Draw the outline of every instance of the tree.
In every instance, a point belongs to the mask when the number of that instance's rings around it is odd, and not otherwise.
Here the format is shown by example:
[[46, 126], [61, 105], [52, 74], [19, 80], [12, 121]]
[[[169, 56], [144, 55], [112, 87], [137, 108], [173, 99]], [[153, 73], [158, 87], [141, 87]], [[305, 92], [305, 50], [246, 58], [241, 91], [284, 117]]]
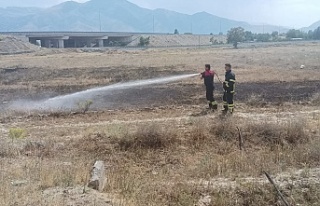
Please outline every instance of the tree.
[[174, 31], [174, 34], [178, 35], [179, 33], [179, 32], [176, 28]]
[[274, 38], [279, 36], [279, 32], [277, 31], [273, 31], [271, 35], [273, 38], [274, 36]]
[[150, 37], [144, 38], [145, 37], [140, 37], [140, 41], [138, 45], [139, 46], [148, 46], [150, 42]]
[[313, 39], [320, 40], [320, 27], [318, 27], [318, 28], [314, 30], [313, 35]]
[[271, 33], [272, 41], [278, 41], [279, 39], [279, 32], [278, 31], [274, 31]]
[[236, 28], [232, 28], [232, 29], [228, 31], [227, 38], [227, 42], [229, 43], [233, 43], [234, 48], [237, 48], [235, 49], [239, 48], [237, 47], [239, 42], [243, 42], [245, 38], [245, 32], [243, 28], [242, 27], [238, 27]]
[[269, 42], [271, 38], [271, 35], [268, 33], [262, 33], [264, 34], [260, 33], [256, 35], [258, 36], [256, 37], [258, 42]]
[[308, 32], [307, 38], [310, 39], [314, 39], [314, 31], [310, 30]]
[[304, 37], [304, 33], [303, 32], [299, 30], [292, 29], [288, 31], [286, 35], [286, 36], [288, 39], [295, 38], [302, 38]]
[[253, 41], [254, 39], [254, 34], [250, 31], [245, 31], [245, 41]]
[[213, 37], [212, 38], [211, 36], [210, 41], [213, 45], [218, 45], [220, 43]]

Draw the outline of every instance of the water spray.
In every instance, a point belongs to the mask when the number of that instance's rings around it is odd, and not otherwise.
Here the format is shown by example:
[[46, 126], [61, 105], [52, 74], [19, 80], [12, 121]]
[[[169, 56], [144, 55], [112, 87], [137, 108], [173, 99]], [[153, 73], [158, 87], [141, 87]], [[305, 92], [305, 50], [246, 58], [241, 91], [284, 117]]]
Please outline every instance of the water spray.
[[66, 95], [59, 96], [51, 98], [46, 100], [38, 101], [27, 101], [23, 100], [17, 101], [12, 103], [9, 109], [16, 110], [30, 111], [31, 110], [49, 111], [62, 110], [71, 110], [75, 108], [80, 102], [86, 101], [89, 99], [94, 99], [102, 95], [112, 95], [114, 91], [132, 89], [150, 85], [164, 84], [177, 81], [183, 79], [193, 77], [199, 74], [187, 74], [185, 75], [180, 75], [151, 79], [119, 83], [102, 87], [94, 88]]

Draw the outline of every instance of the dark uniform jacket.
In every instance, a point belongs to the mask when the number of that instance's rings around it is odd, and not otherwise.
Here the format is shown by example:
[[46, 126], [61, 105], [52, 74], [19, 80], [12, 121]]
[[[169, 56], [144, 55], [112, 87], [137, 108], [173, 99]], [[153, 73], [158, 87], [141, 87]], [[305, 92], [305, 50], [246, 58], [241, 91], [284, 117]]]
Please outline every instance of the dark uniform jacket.
[[227, 73], [226, 71], [225, 78], [225, 83], [224, 81], [223, 86], [224, 90], [228, 93], [232, 93], [231, 94], [235, 93], [235, 75], [232, 71], [228, 71]]
[[204, 78], [204, 83], [207, 88], [213, 88], [214, 86], [214, 72], [209, 70], [210, 71], [206, 71], [202, 73], [201, 73], [203, 80]]

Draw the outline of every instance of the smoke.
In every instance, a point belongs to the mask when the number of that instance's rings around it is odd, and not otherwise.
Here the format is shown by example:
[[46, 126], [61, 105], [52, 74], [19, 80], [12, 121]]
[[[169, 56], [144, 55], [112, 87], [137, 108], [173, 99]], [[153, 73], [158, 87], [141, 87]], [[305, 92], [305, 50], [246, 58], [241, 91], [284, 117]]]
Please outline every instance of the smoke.
[[18, 100], [12, 103], [9, 107], [10, 110], [21, 111], [60, 111], [73, 110], [77, 108], [79, 103], [82, 103], [86, 101], [91, 100], [98, 99], [102, 95], [117, 95], [115, 91], [127, 90], [146, 86], [150, 85], [163, 84], [177, 81], [183, 79], [193, 77], [199, 74], [187, 74], [185, 75], [180, 75], [160, 78], [144, 80], [135, 81], [123, 83], [119, 83], [103, 87], [94, 88], [83, 91], [70, 94], [66, 95], [59, 96], [52, 98], [38, 101]]

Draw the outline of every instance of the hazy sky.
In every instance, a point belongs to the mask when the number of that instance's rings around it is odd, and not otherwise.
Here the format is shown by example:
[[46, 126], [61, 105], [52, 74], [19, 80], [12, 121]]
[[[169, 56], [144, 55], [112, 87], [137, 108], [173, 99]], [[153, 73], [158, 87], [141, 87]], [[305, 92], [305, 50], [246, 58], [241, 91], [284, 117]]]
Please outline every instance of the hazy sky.
[[[128, 0], [143, 7], [152, 9], [159, 8], [163, 8], [173, 10], [184, 13], [192, 14], [197, 12], [204, 11], [222, 17], [254, 23], [267, 23], [277, 25], [287, 26], [297, 28], [308, 26], [315, 22], [320, 20], [320, 0], [241, 0], [243, 1], [237, 0]], [[66, 0], [0, 0], [0, 7], [15, 6], [22, 6], [45, 7], [51, 6], [62, 2]], [[84, 2], [88, 0], [75, 0], [79, 2]]]

